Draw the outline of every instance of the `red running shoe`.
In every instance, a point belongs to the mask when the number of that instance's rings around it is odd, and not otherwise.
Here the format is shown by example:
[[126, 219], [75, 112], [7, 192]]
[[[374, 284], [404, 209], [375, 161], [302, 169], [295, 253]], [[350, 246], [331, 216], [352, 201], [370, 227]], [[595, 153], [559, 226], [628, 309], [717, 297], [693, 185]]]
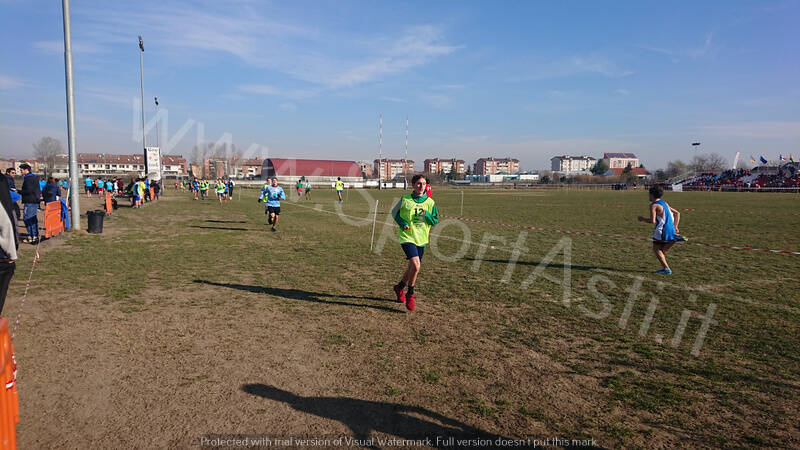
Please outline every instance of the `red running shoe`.
[[415, 307], [415, 298], [414, 294], [409, 294], [406, 300], [406, 306], [408, 310], [413, 311], [414, 311]]
[[396, 293], [396, 301], [400, 303], [405, 303], [406, 301], [406, 297], [403, 288], [399, 287], [399, 285], [395, 285], [393, 288], [395, 293]]

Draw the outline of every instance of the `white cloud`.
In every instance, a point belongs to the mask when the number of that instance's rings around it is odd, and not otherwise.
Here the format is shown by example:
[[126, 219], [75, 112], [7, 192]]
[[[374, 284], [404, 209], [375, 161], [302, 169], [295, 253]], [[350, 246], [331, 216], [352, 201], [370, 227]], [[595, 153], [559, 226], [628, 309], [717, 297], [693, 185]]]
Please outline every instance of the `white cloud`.
[[24, 83], [18, 80], [11, 77], [0, 74], [0, 89], [12, 89], [24, 86]]
[[688, 57], [693, 58], [699, 58], [705, 56], [712, 48], [712, 44], [714, 36], [713, 32], [706, 34], [704, 42], [700, 46], [693, 48], [679, 50], [675, 50], [656, 46], [643, 45], [637, 46], [640, 48], [649, 51], [666, 55], [671, 57], [673, 62], [675, 63], [679, 62], [680, 58], [684, 58]]
[[447, 95], [440, 93], [422, 93], [418, 95], [422, 101], [436, 108], [446, 108], [452, 105], [453, 101], [451, 97]]
[[584, 74], [596, 74], [611, 78], [617, 78], [626, 77], [633, 74], [633, 71], [619, 66], [616, 62], [607, 57], [598, 55], [591, 55], [589, 56], [578, 56], [542, 63], [532, 63], [528, 64], [529, 69], [528, 73], [508, 78], [507, 81], [514, 82], [520, 82], [541, 80], [545, 79], [569, 77]]
[[[63, 40], [51, 40], [49, 41], [37, 41], [32, 44], [34, 48], [48, 54], [64, 54], [64, 44]], [[98, 53], [103, 51], [102, 46], [87, 42], [76, 42], [72, 41], [72, 47], [73, 53]]]
[[385, 96], [381, 97], [380, 96], [380, 100], [392, 102], [397, 103], [408, 103], [408, 101], [400, 98]]
[[304, 99], [312, 97], [318, 93], [320, 89], [282, 89], [272, 85], [254, 84], [249, 85], [243, 85], [239, 87], [240, 91], [255, 94], [283, 97], [296, 100]]
[[[352, 33], [340, 33], [293, 24], [279, 18], [268, 17], [256, 11], [245, 2], [238, 2], [213, 11], [214, 6], [201, 10], [193, 5], [171, 3], [158, 9], [122, 10], [93, 10], [87, 13], [88, 19], [81, 38], [92, 42], [134, 45], [131, 36], [141, 33], [145, 39], [145, 52], [149, 51], [148, 42], [156, 42], [159, 47], [157, 51], [168, 52], [179, 58], [202, 57], [220, 53], [232, 55], [251, 66], [281, 73], [323, 89], [335, 89], [351, 87], [400, 73], [428, 63], [439, 57], [452, 53], [458, 48], [445, 42], [443, 27], [435, 25], [418, 25], [408, 27], [396, 34], [363, 35]], [[321, 91], [313, 91], [313, 96]]]
[[323, 75], [321, 80], [308, 80], [335, 87], [351, 86], [377, 79], [390, 74], [398, 73], [429, 62], [434, 58], [452, 53], [458, 48], [444, 43], [441, 28], [429, 25], [411, 27], [406, 30], [384, 55], [380, 53], [368, 56], [365, 61], [353, 64], [343, 71], [332, 76]]
[[278, 106], [283, 110], [286, 111], [293, 112], [297, 111], [298, 108], [296, 104], [289, 102], [284, 102], [286, 103], [282, 103]]

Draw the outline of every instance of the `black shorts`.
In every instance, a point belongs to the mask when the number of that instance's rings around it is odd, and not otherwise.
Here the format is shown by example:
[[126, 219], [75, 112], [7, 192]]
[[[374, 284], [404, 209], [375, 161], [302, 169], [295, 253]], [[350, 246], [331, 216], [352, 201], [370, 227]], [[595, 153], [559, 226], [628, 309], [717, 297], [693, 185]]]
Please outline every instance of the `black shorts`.
[[421, 261], [423, 256], [425, 247], [423, 246], [418, 246], [413, 243], [407, 242], [400, 244], [406, 256], [406, 259], [409, 260], [414, 257], [418, 257]]
[[267, 214], [271, 214], [280, 215], [280, 207], [267, 206], [267, 208], [265, 212]]

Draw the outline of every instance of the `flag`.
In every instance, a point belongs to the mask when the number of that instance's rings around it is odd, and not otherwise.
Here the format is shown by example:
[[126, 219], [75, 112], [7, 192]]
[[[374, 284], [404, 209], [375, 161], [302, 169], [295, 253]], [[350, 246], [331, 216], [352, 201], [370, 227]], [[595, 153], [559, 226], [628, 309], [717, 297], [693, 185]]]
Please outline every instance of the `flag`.
[[783, 158], [781, 154], [780, 157], [781, 161], [785, 161], [787, 160], [784, 156]]
[[762, 155], [760, 158], [761, 163], [763, 164], [767, 164], [768, 162]]
[[756, 162], [755, 158], [751, 155], [750, 161], [751, 163], [755, 163]]
[[793, 155], [790, 154], [789, 158], [792, 163], [796, 162], [795, 161], [793, 158]]

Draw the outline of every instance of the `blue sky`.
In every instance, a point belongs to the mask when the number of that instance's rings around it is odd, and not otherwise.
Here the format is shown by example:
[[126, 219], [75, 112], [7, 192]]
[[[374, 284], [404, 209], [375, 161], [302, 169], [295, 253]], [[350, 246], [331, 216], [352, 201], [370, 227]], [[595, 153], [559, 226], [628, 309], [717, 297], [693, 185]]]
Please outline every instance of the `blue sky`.
[[[154, 117], [153, 97], [157, 95], [168, 123], [161, 122], [162, 147], [186, 156], [199, 139], [211, 142], [228, 138], [240, 149], [273, 156], [371, 160], [378, 156], [378, 114], [383, 113], [383, 157], [403, 157], [405, 116], [409, 116], [409, 157], [421, 163], [426, 157], [459, 157], [471, 162], [482, 155], [519, 157], [524, 169], [549, 168], [549, 158], [558, 154], [601, 156], [603, 151], [635, 151], [649, 169], [663, 167], [667, 160], [692, 157], [691, 141], [702, 141], [701, 152], [717, 152], [731, 159], [738, 150], [745, 156], [800, 154], [800, 1], [612, 2], [509, 2], [177, 1], [96, 2], [71, 1], [78, 152], [134, 153], [141, 148], [138, 34], [144, 38], [145, 106], [148, 118]], [[63, 32], [60, 2], [0, 0], [0, 156], [32, 155], [32, 142], [51, 135], [66, 143]], [[148, 145], [156, 141], [154, 129], [148, 135]]]

